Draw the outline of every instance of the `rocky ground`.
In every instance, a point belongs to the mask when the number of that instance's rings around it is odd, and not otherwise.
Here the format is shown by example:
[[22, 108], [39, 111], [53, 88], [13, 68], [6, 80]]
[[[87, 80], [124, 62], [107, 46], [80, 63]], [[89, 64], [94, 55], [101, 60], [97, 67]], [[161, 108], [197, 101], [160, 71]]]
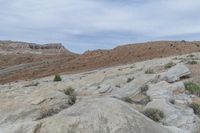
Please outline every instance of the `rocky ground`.
[[[26, 81], [13, 82], [8, 84], [0, 85], [0, 133], [199, 133], [200, 119], [189, 105], [194, 102], [200, 102], [199, 97], [186, 91], [184, 83], [191, 81], [196, 83], [200, 83], [199, 71], [200, 63], [200, 53], [193, 53], [193, 54], [156, 59], [125, 65], [107, 68], [76, 74], [61, 75], [63, 81], [57, 82], [53, 81], [54, 76], [38, 79]], [[150, 108], [157, 109], [163, 112], [164, 117], [156, 122], [142, 114], [145, 110]], [[76, 97], [76, 102], [72, 104], [71, 100], [71, 95], [66, 95], [65, 89], [70, 87], [74, 88]]]

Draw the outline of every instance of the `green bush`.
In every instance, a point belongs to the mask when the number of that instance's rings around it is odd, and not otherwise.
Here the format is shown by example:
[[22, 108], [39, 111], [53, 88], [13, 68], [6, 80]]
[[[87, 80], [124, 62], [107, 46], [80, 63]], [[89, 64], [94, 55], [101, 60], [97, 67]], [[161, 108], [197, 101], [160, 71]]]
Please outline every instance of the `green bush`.
[[164, 67], [166, 68], [164, 69], [166, 69], [170, 68], [176, 65], [176, 63], [172, 62], [167, 63]]
[[185, 83], [185, 85], [186, 90], [190, 91], [188, 92], [195, 95], [200, 96], [200, 86], [192, 82], [189, 82]]
[[191, 64], [192, 65], [197, 64], [197, 61], [193, 60], [192, 61], [188, 61], [187, 64]]
[[189, 105], [194, 111], [194, 112], [196, 115], [200, 115], [200, 104], [194, 103], [193, 103]]
[[55, 82], [62, 81], [61, 77], [59, 77], [61, 76], [57, 74], [56, 76], [55, 74], [54, 81]]
[[146, 74], [154, 74], [154, 70], [150, 68], [146, 70], [145, 73]]
[[146, 109], [143, 113], [144, 115], [157, 122], [164, 118], [164, 113], [158, 109], [150, 108]]

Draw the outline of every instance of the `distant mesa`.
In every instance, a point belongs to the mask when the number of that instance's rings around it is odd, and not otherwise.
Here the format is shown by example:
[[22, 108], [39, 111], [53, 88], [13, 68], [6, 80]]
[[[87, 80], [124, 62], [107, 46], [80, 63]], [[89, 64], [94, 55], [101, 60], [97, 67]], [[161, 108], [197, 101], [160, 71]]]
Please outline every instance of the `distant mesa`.
[[3, 50], [4, 52], [4, 53], [12, 51], [12, 53], [25, 53], [42, 52], [44, 53], [47, 52], [61, 53], [74, 54], [68, 50], [60, 43], [56, 43], [40, 44], [32, 43], [16, 41], [12, 41], [8, 40], [9, 41], [0, 41], [0, 51]]

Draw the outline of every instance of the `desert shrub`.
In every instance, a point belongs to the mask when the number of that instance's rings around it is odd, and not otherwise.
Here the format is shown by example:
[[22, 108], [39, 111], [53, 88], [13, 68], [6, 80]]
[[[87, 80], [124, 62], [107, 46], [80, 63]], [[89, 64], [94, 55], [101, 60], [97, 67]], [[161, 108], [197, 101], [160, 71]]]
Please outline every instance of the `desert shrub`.
[[186, 57], [194, 57], [196, 55], [191, 54]]
[[76, 100], [76, 96], [75, 91], [72, 87], [69, 87], [65, 89], [64, 92], [65, 94], [69, 96], [68, 103], [71, 105], [75, 104]]
[[146, 85], [141, 86], [140, 89], [141, 93], [146, 94], [146, 92], [149, 88], [149, 86], [145, 84]]
[[57, 110], [49, 107], [43, 106], [45, 107], [41, 107], [40, 110], [40, 114], [38, 118], [36, 119], [38, 120], [43, 119], [47, 117], [51, 116], [59, 111]]
[[68, 104], [71, 105], [75, 104], [76, 100], [76, 94], [71, 94], [73, 95], [69, 95]]
[[190, 91], [188, 92], [195, 95], [200, 96], [200, 86], [195, 83], [191, 82], [187, 82], [186, 84], [185, 82], [185, 86], [186, 90]]
[[191, 64], [192, 65], [197, 64], [197, 61], [193, 60], [192, 61], [188, 61], [187, 64]]
[[74, 94], [75, 90], [71, 87], [69, 87], [65, 89], [64, 92], [66, 95], [70, 95]]
[[170, 68], [176, 65], [176, 63], [172, 62], [167, 63], [164, 67], [166, 68], [164, 69], [166, 69]]
[[175, 104], [175, 99], [169, 99], [169, 101], [171, 104]]
[[121, 88], [121, 86], [119, 85], [117, 85], [114, 87]]
[[127, 84], [128, 83], [134, 80], [134, 78], [128, 78], [127, 80]]
[[150, 68], [146, 70], [145, 73], [146, 74], [154, 74], [154, 70]]
[[196, 115], [200, 115], [200, 104], [195, 103], [191, 103], [189, 106], [194, 110], [194, 112]]
[[57, 74], [56, 76], [55, 74], [54, 81], [55, 82], [62, 81], [61, 77], [59, 77], [61, 76]]
[[146, 109], [143, 113], [144, 115], [157, 122], [164, 118], [164, 114], [161, 110], [153, 108], [150, 108]]

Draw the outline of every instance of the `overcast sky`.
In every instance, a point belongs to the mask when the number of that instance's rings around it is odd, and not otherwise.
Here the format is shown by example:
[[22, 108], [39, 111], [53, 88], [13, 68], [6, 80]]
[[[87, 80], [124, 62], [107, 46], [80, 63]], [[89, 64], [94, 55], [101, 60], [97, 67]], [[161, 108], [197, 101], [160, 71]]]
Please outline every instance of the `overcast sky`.
[[108, 48], [112, 48], [118, 45], [129, 43], [157, 40], [200, 40], [200, 0], [0, 0], [0, 40], [16, 40], [40, 43], [59, 42], [63, 43], [65, 47], [75, 52], [82, 52], [89, 49]]

